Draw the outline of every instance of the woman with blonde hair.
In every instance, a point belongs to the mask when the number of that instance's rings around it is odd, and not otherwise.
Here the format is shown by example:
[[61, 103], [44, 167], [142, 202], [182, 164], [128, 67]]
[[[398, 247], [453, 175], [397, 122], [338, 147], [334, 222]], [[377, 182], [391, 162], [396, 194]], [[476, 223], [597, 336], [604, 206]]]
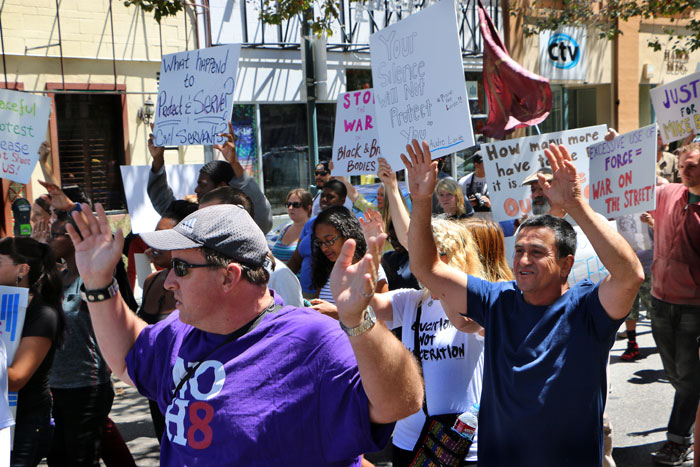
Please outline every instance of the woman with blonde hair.
[[464, 219], [474, 215], [472, 210], [468, 215], [467, 210], [465, 205], [464, 196], [460, 186], [454, 179], [448, 178], [443, 178], [438, 183], [435, 189], [435, 194], [437, 197], [440, 205], [444, 212], [444, 217], [451, 219]]
[[[483, 375], [483, 338], [480, 334], [482, 328], [474, 322], [462, 316], [455, 322], [449, 319], [439, 299], [426, 288], [422, 290], [402, 289], [375, 295], [370, 303], [378, 318], [385, 321], [390, 328], [402, 327], [401, 340], [406, 347], [412, 348], [422, 367], [425, 384], [425, 398], [422, 410], [411, 416], [397, 422], [393, 438], [393, 466], [408, 466], [413, 459], [427, 416], [447, 414], [459, 414], [469, 411], [480, 399]], [[472, 275], [483, 277], [483, 272], [477, 249], [470, 235], [461, 223], [444, 219], [433, 219], [432, 227], [441, 260]], [[476, 435], [465, 456], [460, 459], [471, 463], [476, 461], [477, 445]]]
[[478, 252], [479, 258], [484, 270], [484, 278], [489, 281], [493, 282], [504, 281], [510, 281], [514, 279], [512, 272], [507, 262], [505, 251], [504, 235], [499, 225], [495, 222], [491, 220], [482, 218], [474, 217], [463, 222], [467, 230], [471, 234]]

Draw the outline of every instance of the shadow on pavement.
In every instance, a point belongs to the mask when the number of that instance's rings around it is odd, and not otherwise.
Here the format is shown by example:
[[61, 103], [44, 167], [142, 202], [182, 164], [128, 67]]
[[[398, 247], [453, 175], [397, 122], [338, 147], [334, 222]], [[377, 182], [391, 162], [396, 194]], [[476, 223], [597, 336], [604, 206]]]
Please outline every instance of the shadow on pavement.
[[634, 377], [630, 378], [627, 382], [634, 384], [639, 384], [662, 383], [670, 384], [668, 379], [663, 369], [653, 370], [655, 369], [643, 369], [645, 370], [640, 370], [634, 373]]

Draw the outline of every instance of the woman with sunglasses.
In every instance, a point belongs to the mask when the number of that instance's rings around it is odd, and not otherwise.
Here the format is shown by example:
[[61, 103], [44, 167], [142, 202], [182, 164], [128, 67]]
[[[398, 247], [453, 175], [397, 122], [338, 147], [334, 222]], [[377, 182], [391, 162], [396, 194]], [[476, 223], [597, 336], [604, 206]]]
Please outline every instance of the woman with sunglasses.
[[279, 235], [271, 248], [273, 255], [278, 259], [286, 264], [296, 250], [300, 235], [305, 224], [309, 220], [312, 208], [313, 200], [309, 192], [301, 188], [297, 188], [290, 191], [287, 196], [285, 205], [291, 222], [282, 227]]
[[[359, 261], [366, 253], [367, 245], [361, 224], [349, 210], [342, 206], [332, 206], [322, 211], [317, 217], [314, 224], [312, 246], [312, 285], [316, 291], [316, 298], [311, 301], [312, 307], [322, 313], [337, 319], [337, 312], [330, 289], [330, 274], [344, 244], [347, 239], [353, 239], [356, 243], [354, 262]], [[380, 265], [378, 275], [378, 279], [375, 292], [388, 292], [386, 275]]]

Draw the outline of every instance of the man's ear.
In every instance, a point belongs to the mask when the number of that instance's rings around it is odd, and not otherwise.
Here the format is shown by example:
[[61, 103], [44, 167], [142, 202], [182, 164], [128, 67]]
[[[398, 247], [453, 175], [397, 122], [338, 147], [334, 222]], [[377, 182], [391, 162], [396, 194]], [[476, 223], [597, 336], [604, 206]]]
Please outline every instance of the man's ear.
[[242, 279], [242, 270], [241, 266], [237, 263], [231, 262], [224, 270], [222, 286], [224, 287], [224, 291], [227, 292], [234, 288]]
[[562, 279], [566, 279], [570, 273], [574, 263], [574, 255], [568, 255], [558, 260], [560, 265], [560, 272]]

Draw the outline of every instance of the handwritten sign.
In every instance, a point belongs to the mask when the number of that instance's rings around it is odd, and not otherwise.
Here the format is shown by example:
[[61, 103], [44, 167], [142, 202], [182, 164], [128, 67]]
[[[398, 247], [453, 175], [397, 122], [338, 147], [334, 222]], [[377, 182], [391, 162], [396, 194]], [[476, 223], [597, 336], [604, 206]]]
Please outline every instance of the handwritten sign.
[[482, 144], [481, 148], [484, 155], [484, 166], [489, 185], [493, 217], [496, 221], [519, 218], [525, 214], [529, 214], [531, 210], [530, 187], [522, 187], [522, 182], [530, 175], [541, 169], [550, 165], [543, 151], [548, 148], [550, 143], [566, 145], [578, 170], [585, 196], [588, 198], [588, 184], [589, 162], [585, 151], [589, 145], [602, 141], [607, 131], [607, 125], [594, 126], [515, 139], [486, 144]]
[[0, 90], [0, 164], [2, 172], [0, 177], [24, 184], [28, 183], [35, 166], [38, 161], [38, 148], [45, 139], [50, 109], [50, 99], [47, 97], [9, 90]]
[[377, 158], [381, 155], [378, 140], [378, 132], [376, 127], [374, 95], [372, 89], [365, 89], [360, 91], [356, 91], [340, 94], [337, 102], [333, 150], [332, 154], [333, 162], [333, 175], [348, 176], [352, 175], [373, 174], [377, 172]]
[[[6, 349], [8, 366], [12, 364], [14, 356], [20, 342], [28, 304], [28, 289], [18, 287], [0, 286], [0, 337]], [[14, 416], [17, 406], [17, 392], [10, 391], [8, 394], [8, 399], [11, 410]]]
[[227, 130], [233, 106], [233, 96], [237, 66], [240, 53], [240, 45], [228, 45], [165, 55], [162, 60], [158, 96], [155, 113], [154, 132], [156, 145], [163, 146], [206, 145], [221, 144], [224, 140], [217, 135]]
[[392, 167], [402, 167], [400, 156], [408, 143], [415, 139], [428, 142], [434, 159], [474, 145], [462, 60], [457, 31], [454, 0], [443, 0], [370, 36], [370, 49], [380, 147], [384, 156]]
[[[126, 200], [131, 222], [132, 233], [153, 232], [161, 216], [155, 211], [147, 193], [147, 185], [151, 166], [120, 166], [123, 184], [131, 189], [125, 190]], [[181, 199], [186, 195], [194, 193], [195, 184], [203, 164], [185, 164], [181, 165], [164, 165], [168, 183], [173, 192], [175, 199]]]
[[590, 160], [590, 205], [595, 210], [608, 218], [655, 209], [654, 191], [656, 174], [655, 170], [657, 138], [656, 134], [657, 128], [656, 123], [617, 137], [611, 141], [605, 141], [589, 146], [587, 149]]
[[[578, 225], [573, 226], [577, 236], [577, 248], [574, 257], [574, 263], [567, 279], [568, 284], [571, 286], [578, 282], [585, 279], [590, 279], [594, 284], [605, 278], [609, 273], [591, 244], [589, 240]], [[614, 221], [607, 221], [609, 226], [616, 230], [616, 225]]]
[[700, 130], [700, 71], [662, 86], [650, 90], [650, 94], [663, 142], [668, 143], [682, 139], [691, 134], [697, 134]]

